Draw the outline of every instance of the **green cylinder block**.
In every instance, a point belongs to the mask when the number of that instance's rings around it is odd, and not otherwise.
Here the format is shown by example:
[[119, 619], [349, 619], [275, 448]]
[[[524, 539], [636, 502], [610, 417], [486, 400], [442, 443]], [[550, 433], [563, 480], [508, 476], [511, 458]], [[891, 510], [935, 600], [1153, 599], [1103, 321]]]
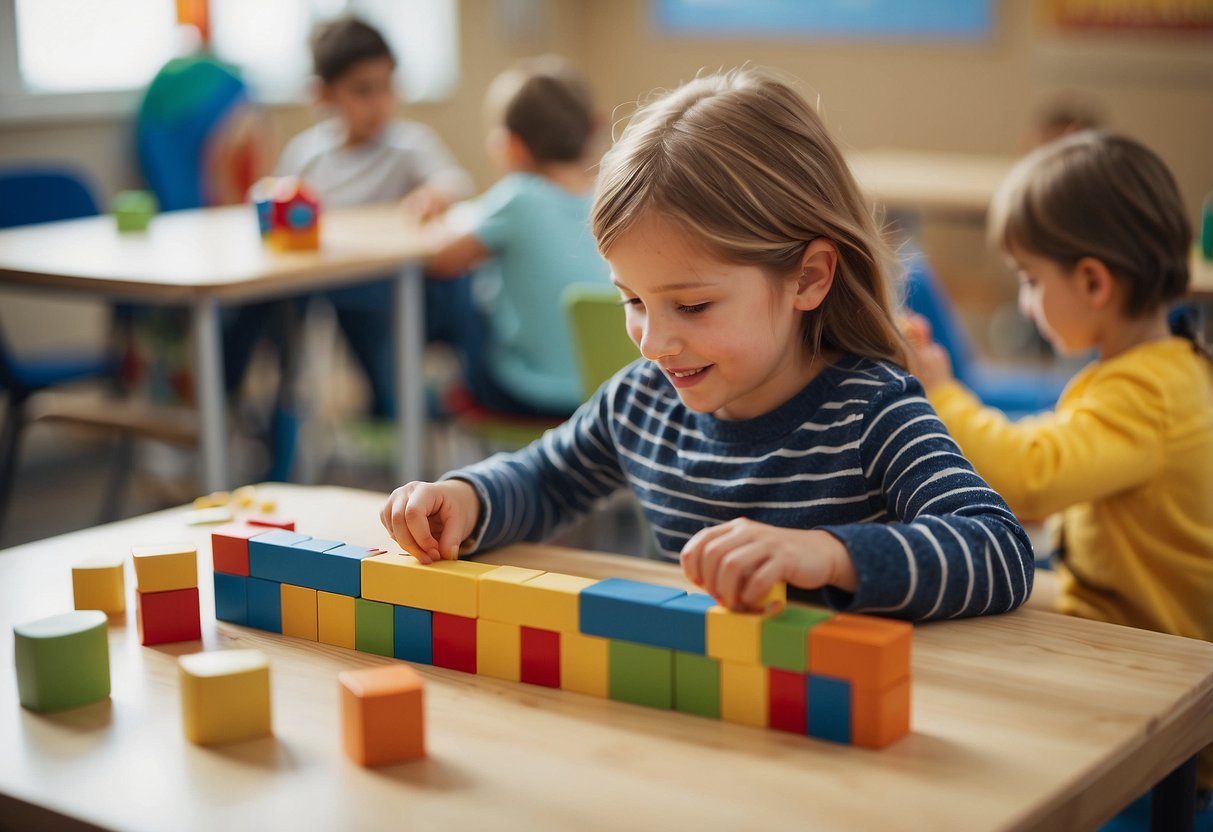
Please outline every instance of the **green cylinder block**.
[[105, 613], [95, 610], [79, 610], [14, 626], [15, 646], [14, 650], [20, 703], [30, 710], [44, 712], [64, 710], [91, 703], [110, 696], [110, 679], [107, 622]]

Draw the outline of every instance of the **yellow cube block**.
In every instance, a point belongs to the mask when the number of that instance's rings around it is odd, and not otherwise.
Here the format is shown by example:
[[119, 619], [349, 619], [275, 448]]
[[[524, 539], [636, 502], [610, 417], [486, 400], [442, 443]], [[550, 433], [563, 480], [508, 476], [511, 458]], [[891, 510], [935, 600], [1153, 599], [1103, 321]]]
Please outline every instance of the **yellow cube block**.
[[362, 559], [362, 594], [365, 599], [440, 612], [470, 618], [479, 618], [478, 577], [499, 568], [495, 565], [466, 561], [442, 561], [429, 565], [422, 565], [412, 556], [400, 554], [384, 554]]
[[283, 583], [280, 588], [282, 634], [318, 642], [318, 609], [317, 590]]
[[761, 664], [761, 634], [763, 622], [778, 613], [778, 609], [752, 613], [746, 612], [735, 612], [718, 605], [707, 610], [706, 623], [706, 641], [707, 655], [722, 660], [755, 665]]
[[317, 640], [322, 643], [356, 650], [355, 609], [355, 601], [353, 597], [322, 591], [317, 591]]
[[479, 616], [486, 619], [517, 624], [522, 624], [521, 615], [524, 595], [519, 589], [522, 584], [545, 573], [541, 570], [510, 566], [500, 566], [491, 572], [481, 576], [479, 590]]
[[131, 551], [137, 580], [137, 589], [145, 594], [198, 587], [196, 547], [191, 544], [179, 544], [134, 546]]
[[[560, 633], [580, 633], [579, 596], [581, 590], [598, 582], [597, 580], [568, 575], [509, 567], [500, 567], [493, 572], [482, 577], [480, 589], [481, 616]], [[535, 573], [527, 576], [521, 573]], [[502, 575], [503, 570], [511, 570]]]
[[520, 625], [507, 623], [482, 618], [477, 621], [476, 631], [477, 655], [476, 673], [515, 682], [520, 681], [521, 654]]
[[108, 614], [120, 614], [125, 612], [125, 593], [124, 566], [122, 557], [98, 556], [87, 560], [73, 567], [72, 572], [74, 608], [78, 610], [99, 610]]
[[604, 698], [609, 694], [609, 639], [572, 632], [562, 632], [560, 636], [561, 684], [562, 689]]
[[722, 661], [720, 665], [720, 714], [721, 720], [764, 728], [768, 726], [769, 719], [768, 674], [767, 669], [759, 665]]
[[228, 650], [190, 654], [179, 657], [178, 662], [185, 736], [193, 743], [206, 745], [228, 742], [272, 734], [269, 665], [266, 655], [256, 650]]

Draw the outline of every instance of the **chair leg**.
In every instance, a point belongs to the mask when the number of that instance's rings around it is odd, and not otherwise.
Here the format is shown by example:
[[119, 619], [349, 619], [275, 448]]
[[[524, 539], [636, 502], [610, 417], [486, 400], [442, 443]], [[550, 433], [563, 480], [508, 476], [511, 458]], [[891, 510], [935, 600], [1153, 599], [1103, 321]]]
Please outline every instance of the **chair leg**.
[[115, 441], [113, 448], [113, 456], [106, 488], [98, 519], [99, 524], [109, 523], [120, 519], [123, 501], [130, 479], [130, 474], [133, 467], [134, 442], [131, 436], [121, 435]]
[[8, 404], [0, 436], [0, 536], [2, 536], [6, 525], [7, 513], [11, 500], [20, 446], [20, 441], [26, 419], [26, 400], [24, 396], [13, 398]]

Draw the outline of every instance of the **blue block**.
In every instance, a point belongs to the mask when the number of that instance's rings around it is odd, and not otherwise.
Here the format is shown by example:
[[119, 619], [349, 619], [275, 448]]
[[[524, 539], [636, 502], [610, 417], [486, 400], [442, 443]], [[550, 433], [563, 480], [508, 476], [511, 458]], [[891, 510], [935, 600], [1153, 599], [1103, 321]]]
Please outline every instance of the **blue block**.
[[851, 687], [849, 681], [808, 673], [806, 703], [807, 712], [806, 733], [810, 736], [847, 744], [851, 744]]
[[[249, 540], [250, 574], [256, 577], [353, 597], [361, 595], [361, 560], [371, 554], [366, 547], [352, 546], [337, 541], [319, 540], [286, 531], [285, 536], [267, 540], [270, 535], [261, 535]], [[301, 539], [291, 540], [293, 536]]]
[[273, 632], [281, 633], [281, 591], [279, 582], [250, 577], [246, 579], [248, 609], [247, 624], [252, 627]]
[[395, 658], [418, 663], [433, 664], [432, 635], [432, 611], [403, 606], [394, 606], [394, 648], [393, 653]]
[[242, 625], [248, 625], [248, 612], [247, 577], [216, 572], [214, 576], [214, 594], [216, 619]]
[[608, 638], [662, 647], [669, 647], [663, 628], [671, 619], [671, 614], [661, 612], [661, 605], [686, 596], [685, 591], [624, 579], [610, 578], [584, 588], [579, 595], [579, 619], [581, 633]]
[[670, 648], [682, 652], [702, 655], [706, 654], [706, 611], [718, 604], [711, 596], [700, 593], [686, 595], [664, 603], [656, 610], [659, 617], [657, 628], [652, 634], [654, 640], [647, 643]]

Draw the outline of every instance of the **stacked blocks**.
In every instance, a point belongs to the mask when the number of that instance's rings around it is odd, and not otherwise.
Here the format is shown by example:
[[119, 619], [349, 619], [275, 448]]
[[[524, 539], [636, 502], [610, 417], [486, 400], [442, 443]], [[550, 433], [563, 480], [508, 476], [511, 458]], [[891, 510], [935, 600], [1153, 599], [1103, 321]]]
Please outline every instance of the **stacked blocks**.
[[22, 705], [31, 710], [43, 712], [57, 711], [81, 706], [109, 697], [110, 681], [107, 624], [106, 613], [96, 610], [79, 610], [14, 626], [14, 650], [19, 698]]
[[421, 677], [407, 665], [393, 664], [377, 667], [343, 672], [337, 676], [340, 688], [343, 731], [343, 746], [347, 755], [361, 766], [376, 766], [414, 759], [425, 756], [424, 725], [424, 686]]
[[212, 535], [216, 564], [247, 565], [247, 574], [216, 572], [216, 610], [236, 610], [226, 620], [414, 662], [779, 730], [877, 749], [909, 732], [911, 626], [907, 623], [780, 603], [781, 586], [761, 612], [729, 612], [703, 594], [622, 579], [596, 580], [517, 567], [450, 560], [424, 566], [409, 555], [383, 553], [289, 532], [236, 526], [218, 530]]
[[193, 743], [204, 745], [224, 743], [272, 734], [269, 667], [265, 654], [252, 649], [205, 652], [178, 657], [178, 668], [185, 736]]
[[137, 619], [141, 642], [144, 646], [201, 639], [196, 549], [190, 544], [162, 546], [138, 546], [131, 548], [137, 583]]
[[266, 178], [255, 184], [251, 192], [251, 198], [255, 208], [262, 237], [274, 249], [283, 251], [300, 250], [314, 250], [319, 248], [319, 230], [320, 204], [315, 194], [303, 181], [293, 177], [283, 177], [278, 179]]
[[108, 614], [121, 614], [125, 612], [125, 588], [123, 559], [115, 557], [99, 556], [88, 560], [72, 568], [74, 608], [78, 610], [99, 610]]

